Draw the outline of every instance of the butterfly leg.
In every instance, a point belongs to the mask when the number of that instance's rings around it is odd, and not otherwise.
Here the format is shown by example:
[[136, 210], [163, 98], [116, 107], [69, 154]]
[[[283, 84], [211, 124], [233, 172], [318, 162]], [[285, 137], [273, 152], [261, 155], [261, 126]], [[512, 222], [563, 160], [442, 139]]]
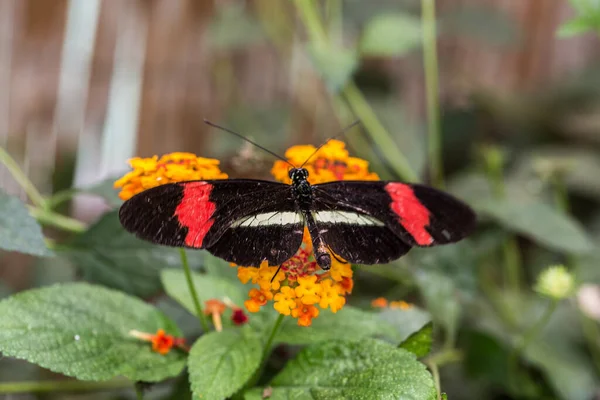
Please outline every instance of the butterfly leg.
[[313, 248], [314, 253], [317, 264], [324, 270], [329, 270], [331, 266], [331, 256], [327, 250], [327, 246], [321, 234], [318, 229], [316, 222], [312, 214], [308, 211], [303, 212], [306, 223], [312, 240]]

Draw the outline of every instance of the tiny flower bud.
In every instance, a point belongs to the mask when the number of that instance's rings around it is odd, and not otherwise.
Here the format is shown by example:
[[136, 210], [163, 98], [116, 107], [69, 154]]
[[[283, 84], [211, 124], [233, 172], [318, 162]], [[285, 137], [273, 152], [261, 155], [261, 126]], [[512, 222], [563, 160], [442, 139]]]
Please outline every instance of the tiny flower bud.
[[536, 284], [534, 290], [542, 295], [558, 300], [569, 297], [575, 291], [575, 282], [571, 273], [562, 265], [558, 265], [556, 266], [552, 266], [543, 271], [539, 276]]

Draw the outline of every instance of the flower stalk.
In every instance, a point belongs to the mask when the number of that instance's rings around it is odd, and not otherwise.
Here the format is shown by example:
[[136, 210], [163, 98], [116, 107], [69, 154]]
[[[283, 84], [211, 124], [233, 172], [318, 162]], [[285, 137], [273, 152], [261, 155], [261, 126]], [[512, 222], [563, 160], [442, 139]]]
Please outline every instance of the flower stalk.
[[186, 280], [191, 297], [193, 302], [197, 317], [199, 321], [204, 332], [208, 332], [210, 328], [202, 308], [193, 280], [190, 269], [188, 260], [187, 255], [184, 248], [180, 248], [180, 253], [182, 264]]
[[17, 163], [8, 153], [4, 148], [0, 147], [0, 163], [4, 165], [9, 171], [15, 180], [21, 187], [24, 190], [28, 197], [34, 205], [43, 209], [46, 207], [45, 200], [31, 181], [22, 170]]

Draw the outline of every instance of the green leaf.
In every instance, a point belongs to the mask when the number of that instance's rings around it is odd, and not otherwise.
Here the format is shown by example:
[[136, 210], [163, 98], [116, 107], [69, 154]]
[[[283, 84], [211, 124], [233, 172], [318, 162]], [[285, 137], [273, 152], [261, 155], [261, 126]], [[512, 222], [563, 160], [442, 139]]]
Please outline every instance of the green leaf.
[[567, 38], [579, 35], [591, 30], [595, 27], [589, 17], [583, 16], [568, 21], [562, 24], [558, 29], [555, 35], [560, 38]]
[[376, 336], [380, 336], [396, 340], [400, 339], [398, 333], [393, 325], [381, 320], [378, 314], [361, 310], [351, 306], [346, 306], [336, 313], [332, 313], [328, 310], [321, 310], [319, 317], [314, 319], [310, 327], [302, 327], [297, 325], [297, 320], [290, 318], [285, 318], [279, 331], [275, 338], [276, 342], [290, 344], [308, 344], [338, 339], [353, 340]]
[[360, 51], [363, 55], [372, 56], [402, 56], [421, 46], [422, 38], [422, 30], [420, 20], [412, 15], [403, 13], [394, 13], [377, 15], [370, 20], [365, 27], [360, 42]]
[[18, 198], [8, 195], [0, 189], [0, 249], [19, 252], [37, 256], [50, 256], [53, 254], [45, 245], [41, 228], [34, 218], [30, 216], [24, 205]]
[[431, 350], [433, 339], [432, 335], [433, 333], [433, 324], [430, 322], [424, 326], [416, 332], [415, 332], [402, 342], [399, 347], [408, 351], [414, 354], [418, 357], [423, 357], [428, 354]]
[[206, 400], [219, 400], [229, 397], [238, 390], [249, 380], [260, 365], [262, 352], [262, 341], [247, 329], [229, 329], [222, 332], [211, 332], [201, 337], [192, 348], [188, 360], [189, 376], [194, 398]]
[[504, 200], [488, 200], [474, 205], [479, 212], [494, 219], [503, 226], [531, 239], [541, 245], [552, 249], [572, 253], [584, 253], [590, 251], [593, 247], [590, 239], [578, 223], [571, 217], [544, 203], [515, 203]]
[[431, 314], [434, 321], [442, 325], [450, 337], [449, 341], [452, 343], [455, 337], [461, 312], [461, 306], [457, 294], [457, 289], [453, 281], [445, 275], [432, 271], [419, 271], [415, 276], [428, 310]]
[[120, 375], [136, 381], [159, 381], [179, 374], [185, 365], [185, 356], [177, 350], [173, 350], [166, 355], [161, 355], [152, 351], [150, 344], [133, 338], [128, 333], [132, 330], [151, 333], [163, 328], [168, 334], [180, 336], [179, 330], [168, 318], [148, 304], [117, 291], [82, 283], [56, 285], [22, 292], [0, 302], [0, 351], [5, 355], [27, 360], [50, 370], [83, 380], [107, 380]]
[[112, 178], [109, 178], [98, 183], [90, 186], [79, 189], [82, 193], [86, 193], [98, 196], [103, 198], [110, 207], [115, 208], [119, 207], [123, 202], [118, 195], [119, 189], [114, 189], [114, 182], [120, 177], [116, 177]]
[[338, 93], [344, 88], [358, 65], [358, 58], [356, 52], [352, 50], [337, 48], [332, 48], [320, 45], [309, 45], [307, 49], [315, 68], [321, 76], [327, 87], [332, 93]]
[[[201, 304], [210, 299], [221, 299], [227, 297], [233, 301], [236, 305], [241, 306], [247, 298], [247, 290], [244, 290], [242, 285], [223, 278], [202, 274], [192, 273], [192, 279], [195, 287]], [[161, 272], [161, 280], [164, 288], [168, 295], [177, 301], [193, 314], [196, 313], [192, 297], [189, 291], [184, 272], [180, 270], [168, 269]]]
[[[86, 232], [74, 238], [62, 253], [83, 271], [83, 278], [89, 281], [95, 282], [143, 297], [153, 295], [161, 290], [159, 275], [161, 269], [171, 267], [181, 268], [180, 250], [157, 245], [138, 239], [133, 235], [124, 230], [118, 219], [118, 210], [106, 214]], [[189, 260], [192, 268], [199, 268], [198, 257], [191, 256], [191, 250]]]
[[[418, 362], [413, 354], [383, 342], [371, 339], [364, 339], [360, 341], [345, 341], [325, 342], [305, 348], [296, 358], [288, 363], [269, 385], [273, 389], [269, 400], [294, 399], [397, 399], [434, 400], [437, 396], [432, 377], [423, 365]], [[254, 389], [246, 394], [247, 400], [257, 400], [262, 398], [262, 389]]]

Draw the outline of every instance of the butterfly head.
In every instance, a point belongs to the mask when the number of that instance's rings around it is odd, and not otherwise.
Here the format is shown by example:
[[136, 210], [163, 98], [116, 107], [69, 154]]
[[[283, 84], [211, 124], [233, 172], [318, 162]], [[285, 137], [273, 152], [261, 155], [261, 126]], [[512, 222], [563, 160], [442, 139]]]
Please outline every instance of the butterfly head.
[[308, 176], [308, 171], [304, 168], [291, 168], [288, 174], [292, 182], [297, 184], [306, 180]]

